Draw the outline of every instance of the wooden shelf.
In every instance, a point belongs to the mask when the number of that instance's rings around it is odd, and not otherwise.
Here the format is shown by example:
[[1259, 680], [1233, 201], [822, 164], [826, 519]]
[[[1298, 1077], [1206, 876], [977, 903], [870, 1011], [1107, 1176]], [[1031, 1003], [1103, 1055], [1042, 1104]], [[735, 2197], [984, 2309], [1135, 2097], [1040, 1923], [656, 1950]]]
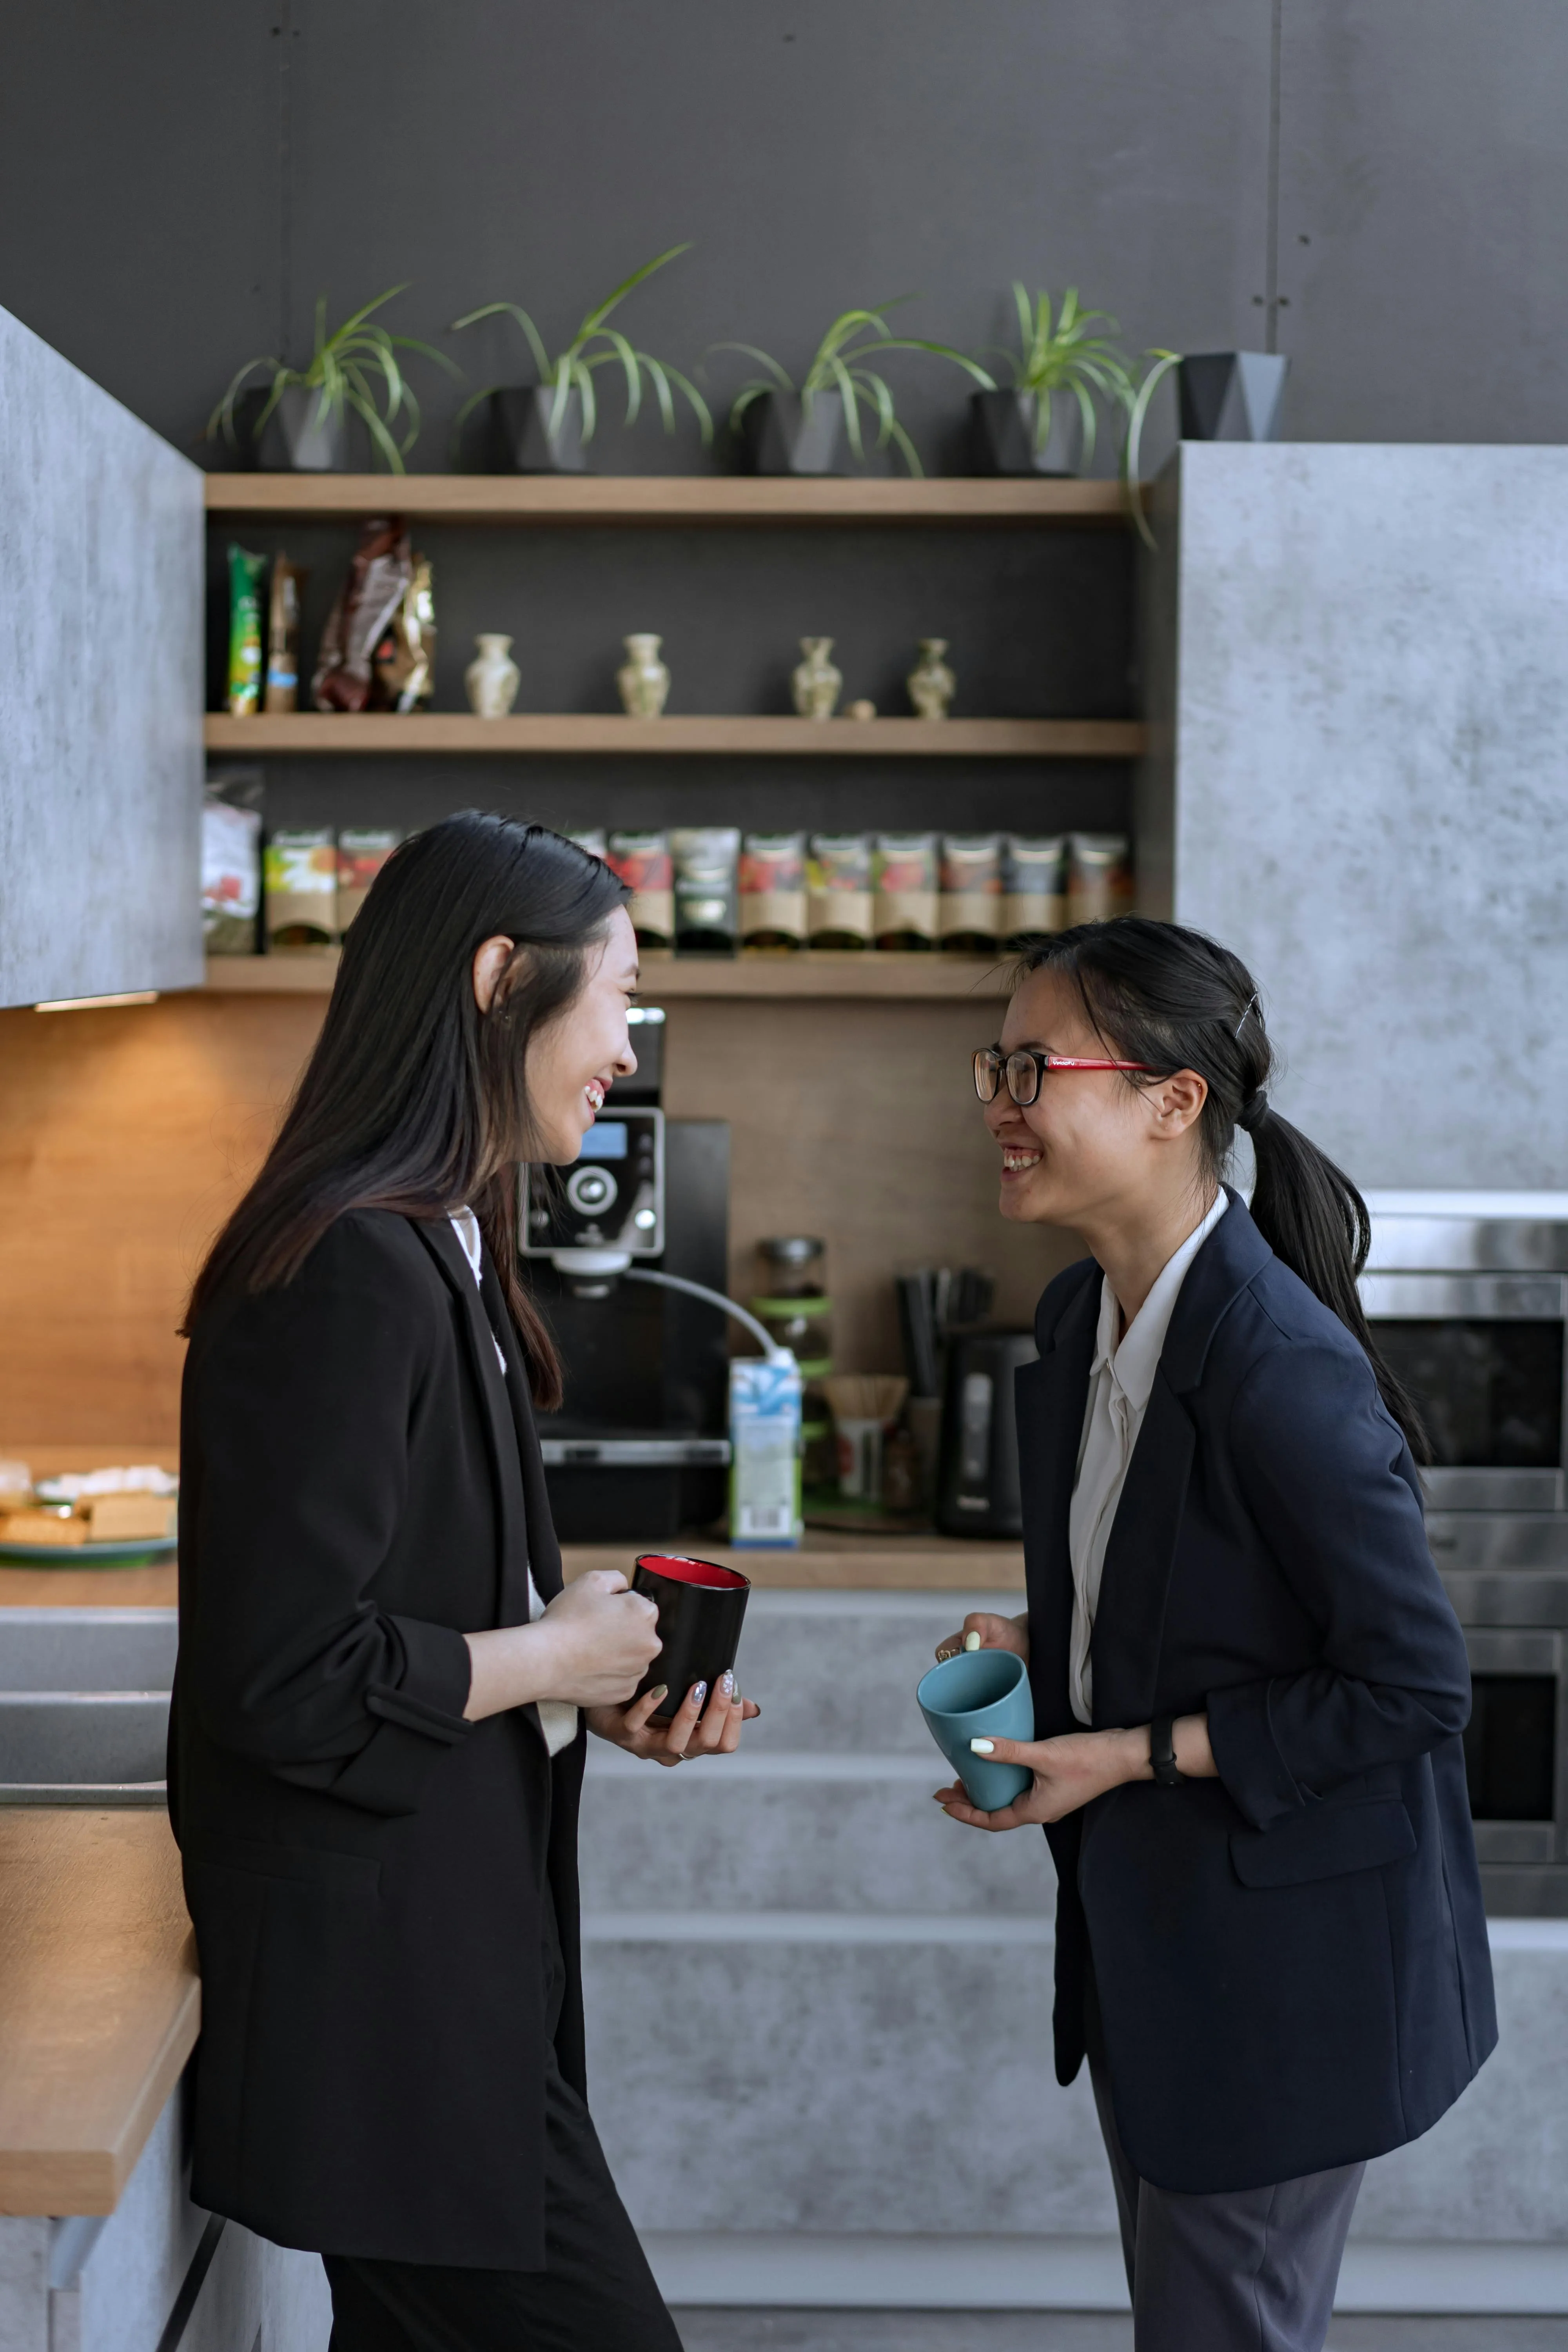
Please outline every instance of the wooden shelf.
[[551, 476], [214, 474], [205, 477], [205, 502], [209, 514], [325, 521], [395, 512], [429, 521], [510, 525], [744, 524], [1030, 525], [1125, 527], [1128, 511], [1118, 482], [1067, 479], [900, 479]]
[[[993, 961], [942, 954], [803, 954], [727, 958], [644, 956], [641, 971], [641, 995], [650, 1004], [684, 999], [857, 999], [914, 1002], [992, 1000], [1008, 993], [1009, 958]], [[208, 958], [205, 986], [213, 992], [252, 995], [327, 994], [334, 984], [339, 961], [337, 950]]]
[[254, 756], [332, 753], [689, 755], [1134, 759], [1145, 749], [1145, 730], [1140, 722], [1119, 720], [962, 719], [933, 722], [913, 718], [815, 720], [785, 716], [672, 716], [652, 720], [598, 714], [524, 714], [486, 720], [466, 713], [300, 713], [285, 715], [206, 716], [204, 739], [208, 751]]

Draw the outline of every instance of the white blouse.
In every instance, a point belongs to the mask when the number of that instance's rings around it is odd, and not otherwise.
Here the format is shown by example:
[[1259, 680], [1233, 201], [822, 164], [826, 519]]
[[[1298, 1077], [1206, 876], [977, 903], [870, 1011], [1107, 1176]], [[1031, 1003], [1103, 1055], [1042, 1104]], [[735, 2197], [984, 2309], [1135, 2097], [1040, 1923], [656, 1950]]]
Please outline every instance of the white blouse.
[[[535, 1703], [550, 1756], [553, 1756], [572, 1743], [578, 1731], [579, 1710], [574, 1703], [542, 1698]], [[482, 1274], [482, 1244], [478, 1221], [470, 1207], [463, 1206], [450, 1221], [479, 1286]], [[545, 1608], [529, 1569], [528, 1574], [529, 1620], [533, 1622], [543, 1615]], [[508, 1368], [504, 1354], [492, 1331], [498, 1360], [504, 1379]]]
[[1074, 1591], [1069, 1654], [1069, 1700], [1075, 1718], [1086, 1727], [1092, 1723], [1092, 1673], [1089, 1652], [1107, 1546], [1171, 1319], [1187, 1270], [1229, 1204], [1223, 1187], [1207, 1214], [1163, 1266], [1139, 1311], [1117, 1344], [1121, 1308], [1107, 1277], [1102, 1277], [1100, 1311], [1068, 1524], [1069, 1553]]

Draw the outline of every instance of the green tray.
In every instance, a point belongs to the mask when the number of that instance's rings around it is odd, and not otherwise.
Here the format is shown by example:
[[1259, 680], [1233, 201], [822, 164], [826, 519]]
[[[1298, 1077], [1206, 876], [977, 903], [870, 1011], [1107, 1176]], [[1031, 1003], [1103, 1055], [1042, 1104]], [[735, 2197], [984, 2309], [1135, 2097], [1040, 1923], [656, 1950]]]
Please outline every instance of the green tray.
[[177, 1552], [176, 1538], [91, 1543], [68, 1547], [0, 1542], [0, 1565], [64, 1570], [82, 1567], [129, 1569], [161, 1563]]

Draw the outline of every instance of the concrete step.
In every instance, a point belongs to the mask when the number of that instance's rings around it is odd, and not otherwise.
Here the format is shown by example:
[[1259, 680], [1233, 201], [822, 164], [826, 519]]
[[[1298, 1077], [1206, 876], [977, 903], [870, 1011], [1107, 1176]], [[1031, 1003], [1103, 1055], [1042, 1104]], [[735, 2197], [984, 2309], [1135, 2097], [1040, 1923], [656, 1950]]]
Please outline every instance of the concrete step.
[[931, 1741], [914, 1701], [915, 1685], [932, 1662], [935, 1646], [974, 1608], [1015, 1614], [1022, 1609], [1022, 1595], [752, 1591], [736, 1666], [741, 1689], [762, 1704], [763, 1716], [747, 1729], [747, 1745], [759, 1752], [863, 1750], [920, 1754], [931, 1752]]
[[584, 1906], [597, 1912], [787, 1910], [1051, 1917], [1056, 1885], [1045, 1838], [1037, 1830], [994, 1836], [952, 1823], [931, 1801], [931, 1791], [952, 1779], [930, 1738], [916, 1754], [784, 1754], [752, 1750], [748, 1744], [733, 1758], [698, 1760], [671, 1769], [637, 1762], [592, 1742], [584, 1801], [580, 1858]]
[[591, 1937], [584, 1952], [591, 2099], [606, 2152], [636, 2224], [646, 2231], [1110, 2233], [1116, 2228], [1112, 2197], [1086, 2074], [1068, 2092], [1054, 2084], [1049, 2046], [1051, 1948], [1047, 1941], [806, 1940], [786, 1915], [738, 1935], [679, 1944], [658, 1936]]

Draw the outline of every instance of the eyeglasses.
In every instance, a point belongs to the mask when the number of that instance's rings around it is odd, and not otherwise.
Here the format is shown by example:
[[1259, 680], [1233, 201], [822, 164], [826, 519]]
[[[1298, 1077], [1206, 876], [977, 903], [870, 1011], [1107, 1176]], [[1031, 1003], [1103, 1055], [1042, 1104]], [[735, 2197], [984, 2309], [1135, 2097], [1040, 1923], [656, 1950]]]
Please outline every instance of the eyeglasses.
[[974, 1087], [979, 1100], [986, 1105], [995, 1099], [1005, 1076], [1008, 1095], [1015, 1105], [1024, 1108], [1037, 1099], [1042, 1074], [1047, 1071], [1151, 1071], [1154, 1066], [1119, 1060], [1065, 1056], [1045, 1052], [1021, 1049], [1004, 1055], [999, 1045], [976, 1050], [973, 1062]]

